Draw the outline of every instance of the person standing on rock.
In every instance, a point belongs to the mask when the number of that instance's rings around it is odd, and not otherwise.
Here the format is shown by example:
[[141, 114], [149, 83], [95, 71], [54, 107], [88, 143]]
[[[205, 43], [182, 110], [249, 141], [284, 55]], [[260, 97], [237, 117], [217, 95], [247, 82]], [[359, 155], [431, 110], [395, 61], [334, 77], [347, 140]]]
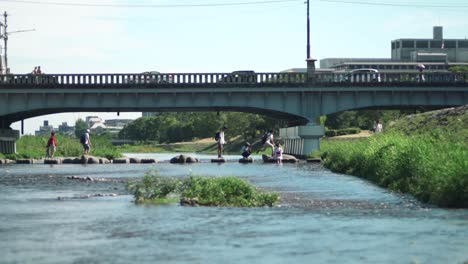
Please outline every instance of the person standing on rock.
[[280, 144], [276, 142], [274, 152], [274, 156], [276, 160], [277, 163], [280, 164], [282, 163], [283, 155], [283, 150]]
[[224, 127], [217, 133], [216, 134], [215, 138], [217, 142], [218, 154], [218, 158], [222, 158], [222, 155], [224, 151], [224, 144], [226, 144], [224, 132], [227, 128], [226, 126], [222, 126]]
[[241, 155], [242, 155], [244, 159], [248, 159], [252, 152], [252, 147], [250, 143], [248, 142], [246, 142], [244, 146], [241, 149]]
[[54, 156], [56, 149], [57, 145], [57, 141], [55, 136], [55, 132], [51, 132], [51, 135], [47, 143], [47, 153], [49, 158], [54, 158]]
[[271, 148], [272, 152], [271, 157], [274, 157], [274, 145], [275, 147], [274, 138], [274, 131], [271, 129], [263, 135], [260, 142], [261, 143], [261, 147], [255, 152], [258, 153], [261, 151], [267, 150], [266, 149], [267, 147]]
[[90, 151], [91, 144], [90, 135], [89, 136], [90, 131], [88, 128], [85, 133], [81, 136], [80, 141], [80, 142], [83, 146], [85, 156], [86, 155], [88, 155]]

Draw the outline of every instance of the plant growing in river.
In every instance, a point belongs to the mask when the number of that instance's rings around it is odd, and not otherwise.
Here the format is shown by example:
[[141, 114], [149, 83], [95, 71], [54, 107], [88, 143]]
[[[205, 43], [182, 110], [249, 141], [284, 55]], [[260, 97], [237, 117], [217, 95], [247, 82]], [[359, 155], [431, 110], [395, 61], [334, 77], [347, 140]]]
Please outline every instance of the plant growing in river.
[[237, 177], [225, 177], [211, 178], [191, 176], [189, 178], [184, 180], [182, 186], [182, 197], [198, 199], [200, 205], [213, 206], [224, 206], [247, 207], [251, 207], [272, 206], [279, 201], [279, 195], [276, 193], [270, 193], [259, 191], [251, 184]]
[[170, 194], [174, 194], [179, 192], [181, 184], [181, 181], [173, 178], [163, 178], [160, 176], [158, 171], [153, 170], [146, 173], [141, 181], [129, 181], [127, 184], [127, 188], [130, 192], [134, 194], [136, 203], [144, 203], [150, 201], [158, 201], [163, 202], [164, 200], [171, 202], [175, 201], [170, 199], [168, 200], [167, 199]]
[[271, 206], [275, 205], [279, 200], [279, 195], [276, 193], [270, 193], [259, 191], [251, 184], [237, 177], [221, 177], [211, 178], [196, 176], [191, 176], [182, 180], [161, 177], [157, 171], [151, 171], [145, 174], [141, 181], [129, 181], [126, 188], [135, 196], [135, 203], [151, 203], [174, 202], [173, 198], [178, 196], [191, 199], [196, 200], [199, 205], [210, 206], [254, 207]]

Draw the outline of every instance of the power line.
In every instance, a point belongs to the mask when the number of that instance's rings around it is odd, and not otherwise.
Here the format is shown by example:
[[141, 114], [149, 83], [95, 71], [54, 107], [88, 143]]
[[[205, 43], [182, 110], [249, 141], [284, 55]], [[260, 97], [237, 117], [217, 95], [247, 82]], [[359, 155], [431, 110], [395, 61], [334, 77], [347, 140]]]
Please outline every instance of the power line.
[[7, 2], [27, 4], [53, 5], [60, 6], [66, 6], [89, 7], [102, 7], [125, 8], [167, 8], [190, 7], [206, 7], [229, 6], [251, 5], [268, 4], [272, 4], [288, 2], [303, 2], [303, 0], [272, 0], [258, 1], [236, 2], [225, 3], [207, 4], [138, 4], [134, 5], [128, 4], [98, 4], [74, 3], [52, 2], [46, 2], [23, 0], [0, 0], [0, 2]]
[[349, 4], [364, 5], [386, 6], [403, 7], [411, 7], [432, 8], [468, 8], [468, 5], [457, 5], [437, 4], [430, 4], [426, 3], [422, 4], [418, 4], [398, 3], [390, 3], [392, 2], [381, 3], [365, 1], [356, 1], [336, 0], [317, 0], [322, 2], [341, 3]]

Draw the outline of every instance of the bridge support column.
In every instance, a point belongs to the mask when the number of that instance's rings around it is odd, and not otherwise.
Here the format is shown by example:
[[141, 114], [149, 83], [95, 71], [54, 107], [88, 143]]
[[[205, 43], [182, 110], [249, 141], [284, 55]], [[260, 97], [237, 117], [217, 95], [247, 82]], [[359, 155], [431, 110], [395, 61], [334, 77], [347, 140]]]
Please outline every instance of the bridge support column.
[[6, 129], [0, 129], [0, 153], [5, 154], [11, 154], [16, 153], [16, 141], [19, 137], [19, 132], [18, 130]]
[[284, 143], [283, 142], [285, 154], [290, 154], [304, 158], [312, 152], [320, 149], [320, 138], [325, 134], [325, 130], [323, 126], [317, 125], [311, 123], [305, 126], [300, 126], [285, 128], [280, 129], [280, 136]]

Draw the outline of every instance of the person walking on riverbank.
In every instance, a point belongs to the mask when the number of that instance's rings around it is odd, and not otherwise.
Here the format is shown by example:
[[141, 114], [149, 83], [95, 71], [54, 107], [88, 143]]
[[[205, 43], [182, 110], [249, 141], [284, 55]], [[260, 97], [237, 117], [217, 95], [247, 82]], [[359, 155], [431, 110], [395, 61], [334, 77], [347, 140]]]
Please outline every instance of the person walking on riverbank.
[[80, 142], [83, 146], [85, 156], [86, 155], [88, 155], [90, 151], [91, 144], [90, 135], [89, 136], [90, 131], [88, 128], [85, 133], [81, 136], [80, 141]]
[[215, 138], [217, 142], [218, 154], [218, 158], [222, 158], [222, 155], [224, 151], [224, 144], [226, 144], [224, 132], [227, 128], [226, 126], [222, 126], [224, 127], [216, 134]]
[[383, 126], [380, 120], [377, 120], [374, 128], [374, 132], [377, 133], [381, 133], [383, 130]]
[[55, 155], [57, 145], [57, 141], [55, 136], [55, 132], [51, 132], [51, 135], [47, 143], [47, 157], [52, 158], [54, 158], [54, 153]]

